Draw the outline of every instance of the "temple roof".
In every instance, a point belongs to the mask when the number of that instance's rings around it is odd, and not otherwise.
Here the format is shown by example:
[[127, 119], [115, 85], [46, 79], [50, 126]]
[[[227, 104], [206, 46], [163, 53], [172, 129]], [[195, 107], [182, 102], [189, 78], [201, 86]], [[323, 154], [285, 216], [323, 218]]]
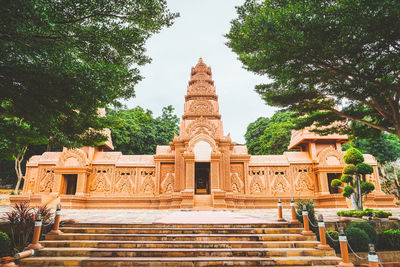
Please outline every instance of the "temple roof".
[[292, 130], [291, 138], [290, 143], [288, 147], [288, 149], [293, 149], [297, 146], [301, 144], [309, 141], [324, 140], [335, 140], [344, 143], [348, 141], [348, 135], [333, 134], [322, 136], [310, 131], [308, 126], [307, 128], [300, 130]]

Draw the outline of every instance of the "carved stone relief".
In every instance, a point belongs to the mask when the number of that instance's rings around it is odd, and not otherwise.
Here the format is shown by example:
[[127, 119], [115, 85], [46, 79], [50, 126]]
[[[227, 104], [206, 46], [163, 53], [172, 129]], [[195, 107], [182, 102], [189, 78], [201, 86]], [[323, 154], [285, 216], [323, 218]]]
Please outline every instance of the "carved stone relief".
[[249, 169], [249, 177], [251, 181], [250, 186], [250, 192], [253, 194], [261, 194], [265, 193], [266, 189], [265, 184], [264, 186], [263, 179], [265, 182], [265, 172], [263, 168], [256, 167], [252, 167], [250, 168]]
[[308, 165], [299, 165], [301, 166], [297, 166], [293, 167], [294, 181], [294, 187], [295, 191], [304, 192], [304, 191], [308, 191], [313, 192], [314, 190], [314, 183], [312, 177], [312, 167]]
[[215, 125], [210, 121], [203, 117], [200, 117], [194, 121], [187, 127], [186, 134], [187, 137], [191, 137], [195, 135], [204, 134], [206, 134], [210, 136], [215, 138], [218, 137], [217, 134], [217, 129]]
[[161, 164], [160, 167], [160, 175], [161, 181], [160, 190], [162, 194], [164, 194], [173, 193], [174, 189], [175, 170], [174, 165], [175, 164]]
[[232, 192], [240, 194], [243, 194], [244, 192], [244, 184], [243, 180], [244, 168], [243, 164], [239, 163], [235, 164], [231, 164], [231, 182]]
[[55, 179], [54, 170], [47, 168], [45, 168], [41, 170], [41, 172], [39, 186], [39, 192], [47, 192], [49, 193], [53, 191], [54, 179]]
[[207, 100], [198, 100], [194, 102], [193, 102], [189, 108], [189, 112], [192, 114], [197, 115], [208, 114], [212, 114], [213, 112], [213, 107], [211, 102]]
[[155, 192], [155, 184], [154, 180], [155, 176], [155, 169], [153, 168], [142, 168], [139, 173], [141, 182], [140, 192], [142, 193], [149, 194], [154, 194]]
[[94, 169], [93, 178], [89, 186], [89, 190], [90, 192], [94, 192], [109, 193], [111, 190], [111, 182], [112, 178], [113, 170], [112, 168], [96, 168]]
[[288, 168], [276, 167], [272, 167], [274, 168], [270, 168], [269, 172], [271, 183], [271, 190], [273, 195], [276, 195], [280, 193], [289, 193], [290, 189], [290, 186], [288, 174]]
[[133, 194], [135, 191], [135, 185], [133, 181], [136, 172], [134, 168], [123, 168], [125, 169], [120, 169], [116, 172], [115, 183], [114, 191], [118, 193], [125, 194]]
[[339, 151], [332, 146], [329, 147], [324, 149], [319, 153], [317, 159], [318, 157], [319, 166], [330, 166], [335, 165], [339, 166], [344, 165], [343, 157], [344, 153], [341, 151]]

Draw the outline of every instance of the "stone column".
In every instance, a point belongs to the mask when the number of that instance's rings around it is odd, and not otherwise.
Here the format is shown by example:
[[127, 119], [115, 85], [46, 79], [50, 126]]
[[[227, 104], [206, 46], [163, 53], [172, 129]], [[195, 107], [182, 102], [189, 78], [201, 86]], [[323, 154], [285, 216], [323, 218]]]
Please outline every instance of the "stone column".
[[194, 153], [189, 153], [185, 152], [183, 155], [185, 164], [185, 178], [184, 176], [185, 182], [185, 188], [181, 193], [182, 200], [181, 203], [181, 208], [192, 208], [194, 205], [194, 173], [195, 169], [194, 158]]
[[327, 173], [325, 172], [320, 172], [319, 174], [318, 172], [318, 177], [320, 185], [320, 189], [321, 191], [317, 194], [322, 195], [328, 195], [330, 194], [329, 189]]
[[79, 171], [78, 174], [77, 180], [76, 191], [75, 195], [78, 196], [84, 196], [86, 193], [87, 178], [88, 174], [87, 174], [86, 170], [81, 170], [83, 171]]
[[210, 173], [211, 191], [218, 190], [222, 190], [221, 186], [220, 177], [220, 168], [221, 154], [219, 153], [212, 153], [211, 156]]

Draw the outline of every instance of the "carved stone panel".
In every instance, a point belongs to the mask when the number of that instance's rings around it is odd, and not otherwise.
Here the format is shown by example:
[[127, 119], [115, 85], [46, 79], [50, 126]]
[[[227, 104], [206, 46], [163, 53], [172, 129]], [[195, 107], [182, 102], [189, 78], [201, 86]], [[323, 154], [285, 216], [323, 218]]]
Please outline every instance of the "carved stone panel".
[[135, 190], [135, 186], [134, 182], [135, 172], [136, 172], [134, 168], [123, 168], [117, 170], [115, 176], [114, 192], [117, 193], [121, 194], [130, 195], [134, 194]]
[[55, 178], [54, 170], [51, 169], [53, 168], [44, 168], [40, 170], [39, 188], [39, 192], [44, 192], [49, 193], [53, 191], [54, 182]]
[[175, 168], [173, 163], [161, 163], [160, 166], [160, 190], [161, 194], [168, 194], [173, 193], [174, 189], [175, 172]]
[[218, 137], [218, 133], [217, 128], [211, 121], [203, 117], [201, 117], [197, 119], [190, 123], [186, 130], [186, 133], [185, 133], [187, 137], [190, 137], [201, 134], [206, 134], [214, 138]]
[[89, 185], [89, 192], [96, 193], [110, 193], [111, 191], [111, 184], [113, 172], [113, 169], [109, 167], [95, 167], [94, 170], [91, 181]]
[[271, 184], [271, 191], [272, 195], [287, 194], [291, 193], [290, 192], [291, 185], [290, 184], [289, 171], [288, 167], [272, 167], [269, 169], [269, 173]]
[[244, 194], [244, 167], [242, 163], [232, 163], [231, 166], [231, 184], [232, 192], [236, 193], [237, 194]]
[[315, 187], [312, 175], [312, 166], [308, 165], [297, 165], [292, 168], [293, 172], [294, 182], [294, 189], [296, 193], [305, 192], [314, 192]]
[[140, 168], [139, 171], [139, 180], [141, 185], [140, 188], [140, 193], [149, 194], [154, 195], [155, 193], [155, 168]]
[[266, 190], [265, 181], [265, 171], [263, 167], [250, 167], [249, 170], [249, 178], [250, 184], [249, 189], [251, 194], [265, 194]]

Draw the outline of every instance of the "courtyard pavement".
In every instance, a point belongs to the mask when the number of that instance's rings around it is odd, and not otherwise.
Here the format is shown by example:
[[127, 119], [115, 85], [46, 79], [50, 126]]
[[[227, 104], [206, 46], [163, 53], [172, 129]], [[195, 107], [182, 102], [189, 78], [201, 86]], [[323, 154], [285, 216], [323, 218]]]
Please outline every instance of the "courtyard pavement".
[[[182, 210], [135, 209], [62, 209], [62, 220], [75, 219], [82, 223], [172, 223], [216, 223], [263, 223], [276, 221], [277, 217], [277, 209], [246, 209], [193, 211], [188, 209]], [[340, 218], [335, 214], [339, 209], [316, 209], [316, 214], [324, 214], [324, 221], [335, 221]], [[6, 221], [6, 215], [12, 208], [8, 206], [0, 206], [0, 222]], [[394, 216], [400, 216], [400, 208], [384, 208], [384, 210], [391, 211]], [[291, 214], [289, 209], [283, 209], [283, 217], [289, 221]]]

